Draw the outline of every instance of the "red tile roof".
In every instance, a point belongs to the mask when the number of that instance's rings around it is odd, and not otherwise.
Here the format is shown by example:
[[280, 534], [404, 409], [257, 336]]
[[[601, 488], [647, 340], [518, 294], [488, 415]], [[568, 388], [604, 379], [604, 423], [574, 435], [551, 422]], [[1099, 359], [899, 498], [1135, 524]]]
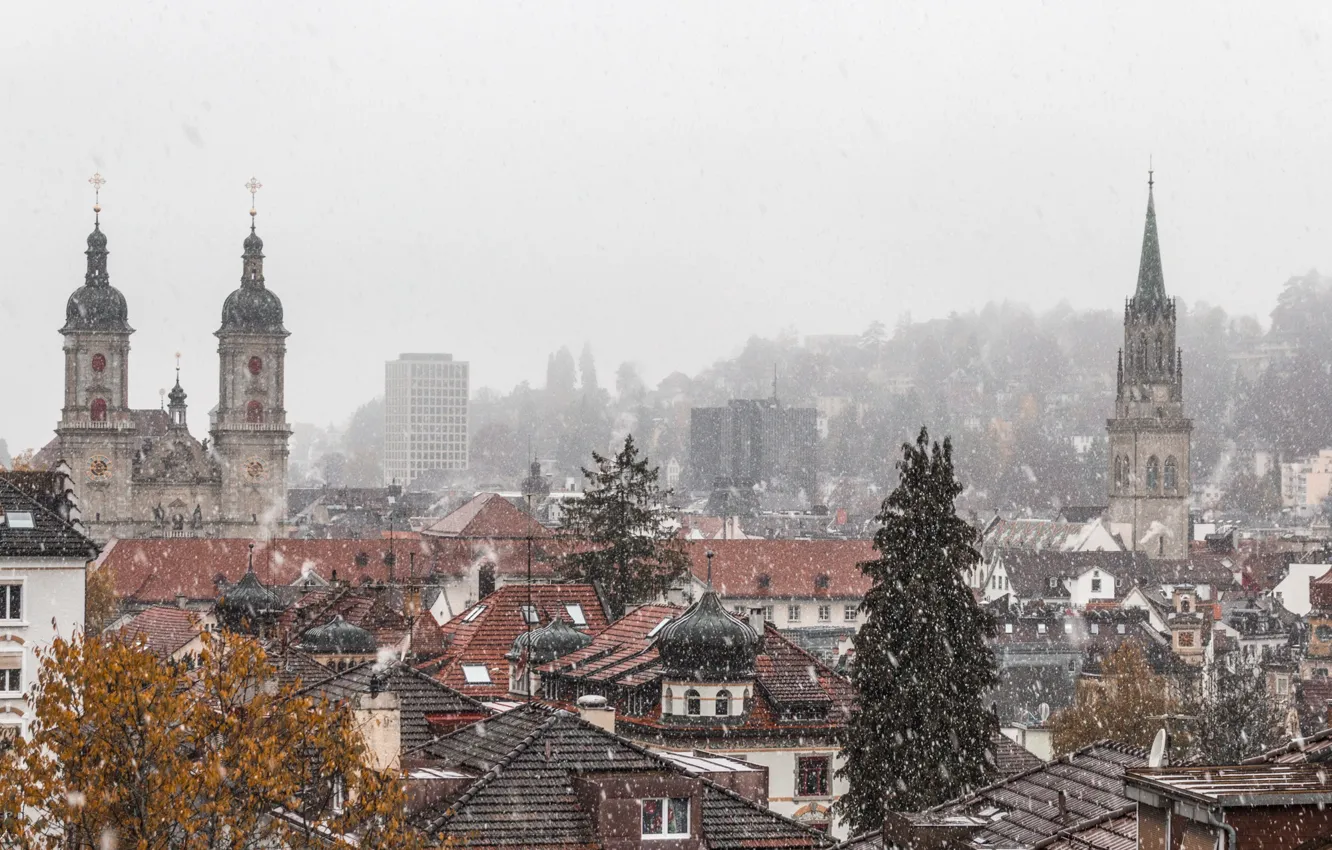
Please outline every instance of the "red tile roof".
[[[427, 667], [439, 681], [473, 698], [501, 698], [509, 695], [509, 662], [504, 656], [509, 652], [515, 639], [528, 627], [522, 615], [522, 606], [528, 605], [529, 589], [526, 585], [509, 585], [499, 589], [439, 628], [446, 645], [442, 656]], [[557, 618], [573, 623], [573, 619], [566, 610], [566, 605], [579, 604], [587, 624], [576, 628], [594, 636], [607, 627], [608, 619], [594, 588], [588, 584], [543, 584], [530, 587], [532, 603], [537, 608], [537, 621], [532, 624], [533, 630]], [[462, 666], [486, 665], [491, 682], [482, 684], [467, 683]]]
[[706, 582], [708, 568], [706, 552], [713, 551], [712, 578], [714, 587], [722, 597], [817, 598], [860, 598], [870, 589], [871, 581], [859, 568], [860, 563], [873, 560], [876, 554], [870, 540], [747, 540], [684, 541], [682, 545], [689, 556], [694, 578]]
[[127, 641], [142, 639], [149, 650], [160, 657], [167, 658], [193, 640], [201, 633], [199, 612], [174, 607], [154, 606], [141, 612], [118, 630], [121, 638]]
[[550, 536], [550, 532], [533, 518], [500, 495], [492, 493], [481, 493], [449, 514], [423, 529], [423, 534], [429, 536], [481, 538], [508, 538], [545, 537]]
[[[193, 600], [214, 600], [218, 576], [235, 583], [246, 571], [250, 543], [254, 543], [254, 568], [261, 581], [268, 585], [291, 584], [309, 570], [327, 580], [335, 577], [358, 584], [366, 576], [381, 582], [389, 573], [383, 557], [392, 550], [397, 558], [393, 574], [401, 580], [414, 568], [416, 576], [438, 575], [461, 576], [480, 561], [494, 562], [498, 576], [526, 575], [526, 544], [523, 540], [425, 539], [279, 539], [258, 542], [239, 538], [216, 539], [174, 538], [112, 540], [103, 550], [96, 564], [112, 570], [119, 599], [137, 604], [174, 602], [178, 594]], [[568, 544], [547, 540], [536, 546], [533, 575], [542, 578], [553, 575], [552, 560]], [[358, 565], [358, 556], [364, 556], [365, 565]]]

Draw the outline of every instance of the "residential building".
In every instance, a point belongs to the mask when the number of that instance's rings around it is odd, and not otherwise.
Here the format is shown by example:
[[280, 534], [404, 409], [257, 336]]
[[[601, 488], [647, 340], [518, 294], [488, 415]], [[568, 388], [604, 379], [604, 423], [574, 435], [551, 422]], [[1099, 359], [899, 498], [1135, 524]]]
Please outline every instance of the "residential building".
[[454, 360], [451, 354], [406, 353], [386, 363], [384, 473], [386, 484], [398, 484], [407, 489], [423, 473], [433, 470], [459, 471], [468, 469], [469, 445], [468, 417], [469, 401], [469, 363]]
[[204, 635], [217, 629], [217, 618], [211, 613], [170, 606], [153, 606], [135, 614], [114, 630], [122, 640], [131, 643], [141, 643], [143, 647], [164, 660], [189, 663], [199, 657], [203, 647]]
[[66, 495], [66, 477], [57, 473], [0, 473], [0, 744], [13, 736], [25, 735], [32, 719], [31, 708], [26, 699], [38, 677], [38, 652], [58, 636], [70, 638], [84, 623], [85, 576], [88, 562], [96, 555], [96, 546], [70, 521], [72, 509]]
[[792, 494], [803, 494], [807, 504], [818, 504], [818, 411], [814, 408], [795, 408], [783, 406], [775, 396], [769, 399], [749, 400], [731, 400], [726, 407], [691, 409], [689, 483], [694, 490], [711, 489], [721, 478], [741, 488], [759, 487]]
[[1281, 464], [1280, 482], [1282, 506], [1308, 512], [1317, 512], [1332, 490], [1332, 449], [1323, 449], [1316, 455]]
[[256, 234], [252, 209], [251, 233], [244, 239], [241, 284], [223, 302], [218, 336], [220, 396], [210, 416], [211, 446], [191, 436], [179, 365], [165, 411], [129, 407], [130, 345], [127, 298], [109, 282], [107, 238], [97, 220], [87, 241], [85, 282], [68, 299], [63, 335], [64, 362], [63, 405], [54, 440], [39, 453], [38, 461], [52, 467], [63, 461], [72, 471], [72, 484], [88, 534], [98, 541], [121, 537], [260, 535], [285, 519], [289, 429], [285, 408], [285, 360], [287, 332], [281, 300], [265, 284], [263, 242]]
[[1137, 288], [1124, 310], [1124, 345], [1119, 354], [1115, 415], [1106, 422], [1109, 439], [1109, 520], [1129, 549], [1144, 552], [1153, 558], [1181, 559], [1189, 553], [1190, 454], [1192, 422], [1184, 415], [1182, 351], [1176, 348], [1176, 302], [1166, 295], [1151, 180]]

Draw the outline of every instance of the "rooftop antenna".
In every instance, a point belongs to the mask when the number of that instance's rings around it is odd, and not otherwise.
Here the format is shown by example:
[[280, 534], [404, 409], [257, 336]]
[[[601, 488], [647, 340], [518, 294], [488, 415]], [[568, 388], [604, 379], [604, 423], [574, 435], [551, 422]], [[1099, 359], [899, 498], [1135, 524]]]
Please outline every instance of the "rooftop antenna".
[[95, 173], [88, 181], [94, 188], [95, 192], [95, 203], [93, 209], [95, 213], [95, 226], [99, 224], [100, 204], [100, 188], [106, 181], [99, 173]]
[[715, 553], [711, 550], [707, 550], [705, 554], [707, 559], [707, 591], [712, 592], [712, 561]]

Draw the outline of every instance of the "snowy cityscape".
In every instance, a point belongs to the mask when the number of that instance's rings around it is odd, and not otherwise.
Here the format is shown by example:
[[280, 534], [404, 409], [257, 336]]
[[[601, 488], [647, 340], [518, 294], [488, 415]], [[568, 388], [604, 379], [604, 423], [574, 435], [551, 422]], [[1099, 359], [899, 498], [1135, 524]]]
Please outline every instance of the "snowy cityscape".
[[1262, 6], [1063, 8], [1031, 3], [676, 5], [387, 4], [382, 10], [102, 6], [81, 1], [76, 24], [39, 5], [12, 10], [0, 175], [19, 201], [3, 213], [12, 265], [0, 292], [5, 401], [0, 407], [0, 849], [192, 850], [506, 848], [705, 850], [1332, 850], [1332, 287], [1325, 140], [1332, 138], [1332, 16], [1323, 5], [1293, 2], [1279, 21]]

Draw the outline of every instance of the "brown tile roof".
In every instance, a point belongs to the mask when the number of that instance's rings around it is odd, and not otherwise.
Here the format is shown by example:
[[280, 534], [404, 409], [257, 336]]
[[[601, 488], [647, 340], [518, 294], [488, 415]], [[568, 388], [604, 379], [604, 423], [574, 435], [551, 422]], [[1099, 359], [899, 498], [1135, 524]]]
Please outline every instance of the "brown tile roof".
[[[515, 639], [529, 627], [522, 616], [522, 607], [528, 605], [529, 589], [526, 585], [508, 585], [497, 590], [439, 628], [445, 645], [442, 655], [427, 667], [435, 678], [471, 697], [492, 699], [509, 695], [509, 663], [505, 656], [511, 649]], [[608, 626], [607, 616], [594, 588], [588, 584], [536, 584], [530, 588], [532, 603], [537, 610], [537, 621], [531, 625], [534, 630], [556, 618], [574, 623], [565, 606], [573, 604], [580, 605], [587, 624], [576, 628], [589, 634], [596, 635]], [[487, 683], [467, 683], [462, 665], [486, 665], [491, 682]]]
[[[390, 572], [383, 559], [391, 550], [396, 556], [394, 575], [400, 580], [408, 575], [415, 554], [415, 575], [461, 576], [478, 563], [488, 561], [495, 563], [497, 575], [516, 576], [526, 574], [526, 542], [518, 540], [424, 539], [277, 539], [267, 542], [237, 538], [211, 539], [176, 538], [112, 540], [104, 549], [96, 564], [112, 569], [117, 594], [123, 601], [140, 604], [173, 602], [178, 594], [194, 600], [215, 599], [217, 577], [236, 582], [246, 573], [249, 543], [254, 543], [254, 564], [257, 575], [265, 585], [293, 584], [306, 571], [313, 571], [327, 581], [333, 577], [359, 584], [364, 576], [382, 582]], [[561, 541], [544, 541], [535, 548], [533, 574], [541, 579], [553, 575], [553, 559], [563, 550]]]
[[[1325, 728], [1307, 737], [1296, 738], [1279, 747], [1245, 760], [1244, 764], [1283, 764], [1324, 763], [1332, 761], [1332, 728]], [[1309, 689], [1316, 682], [1307, 682], [1303, 685], [1307, 701]], [[1316, 706], [1320, 711], [1326, 707], [1326, 700]]]
[[1332, 778], [1323, 765], [1307, 764], [1257, 764], [1236, 766], [1207, 765], [1133, 769], [1125, 774], [1125, 783], [1162, 792], [1171, 797], [1187, 799], [1207, 805], [1252, 806], [1294, 805], [1332, 802]]
[[996, 769], [1001, 777], [1009, 777], [1044, 766], [1044, 761], [1021, 745], [1000, 733], [995, 733], [991, 739], [991, 749]]
[[870, 589], [871, 582], [858, 565], [875, 558], [871, 540], [768, 540], [751, 539], [746, 540], [706, 540], [682, 541], [683, 546], [690, 559], [692, 575], [700, 582], [706, 581], [708, 570], [706, 552], [713, 551], [712, 576], [715, 589], [723, 598], [860, 598]]
[[504, 497], [493, 493], [483, 493], [476, 496], [452, 512], [422, 530], [425, 536], [480, 538], [508, 538], [545, 537], [551, 535], [547, 529]]
[[[588, 724], [566, 711], [551, 712], [536, 706], [516, 709], [460, 730], [419, 751], [427, 764], [477, 776], [461, 793], [450, 796], [423, 813], [419, 823], [430, 833], [461, 839], [469, 848], [512, 847], [579, 848], [601, 846], [602, 839], [574, 788], [576, 775], [613, 773], [687, 775], [681, 767], [637, 745]], [[819, 848], [832, 844], [823, 834], [777, 814], [699, 777], [702, 792], [701, 833], [705, 845], [716, 850]]]
[[1065, 830], [1051, 843], [1043, 846], [1049, 850], [1137, 850], [1137, 813], [1131, 811], [1070, 830]]
[[167, 658], [193, 640], [202, 632], [199, 612], [182, 609], [177, 607], [153, 606], [139, 613], [121, 627], [118, 633], [122, 639], [130, 642], [141, 639], [149, 650], [160, 657]]

